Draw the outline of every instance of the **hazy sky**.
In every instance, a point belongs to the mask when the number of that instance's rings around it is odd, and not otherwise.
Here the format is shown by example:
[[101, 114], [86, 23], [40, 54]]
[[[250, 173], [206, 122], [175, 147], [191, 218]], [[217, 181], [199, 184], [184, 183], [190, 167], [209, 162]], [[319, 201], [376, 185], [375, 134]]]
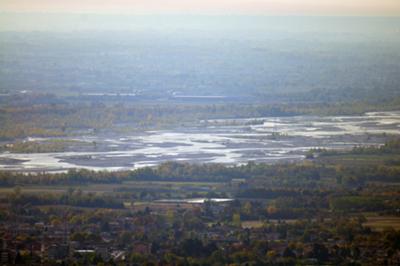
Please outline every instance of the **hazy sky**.
[[400, 0], [0, 0], [0, 11], [5, 12], [52, 12], [95, 13], [160, 14], [239, 14], [250, 15], [254, 14], [261, 15], [349, 15], [397, 16], [400, 15]]

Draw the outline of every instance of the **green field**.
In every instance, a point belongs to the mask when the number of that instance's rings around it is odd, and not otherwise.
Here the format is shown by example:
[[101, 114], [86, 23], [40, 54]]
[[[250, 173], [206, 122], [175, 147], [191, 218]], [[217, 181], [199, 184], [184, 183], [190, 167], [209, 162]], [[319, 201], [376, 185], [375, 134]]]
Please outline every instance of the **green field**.
[[[196, 191], [202, 193], [210, 191], [223, 189], [228, 184], [221, 182], [178, 182], [170, 181], [172, 182], [164, 181], [127, 181], [120, 184], [96, 184], [68, 186], [58, 185], [45, 186], [45, 185], [37, 186], [39, 185], [28, 185], [20, 186], [22, 192], [27, 193], [65, 193], [68, 189], [72, 188], [76, 190], [79, 189], [83, 192], [101, 193], [122, 192], [128, 192], [146, 190], [161, 190], [168, 192], [187, 191], [185, 192]], [[12, 193], [15, 189], [15, 187], [0, 187], [0, 193]]]
[[383, 231], [391, 228], [396, 230], [400, 230], [400, 217], [392, 216], [379, 216], [376, 214], [367, 214], [366, 217], [367, 221], [362, 225], [368, 227], [369, 227], [374, 231]]

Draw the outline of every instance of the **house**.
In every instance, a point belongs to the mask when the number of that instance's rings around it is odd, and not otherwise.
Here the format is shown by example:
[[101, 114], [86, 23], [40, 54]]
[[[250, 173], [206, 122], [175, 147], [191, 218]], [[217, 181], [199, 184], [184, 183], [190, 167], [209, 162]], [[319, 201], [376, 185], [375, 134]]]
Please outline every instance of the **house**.
[[49, 260], [63, 260], [68, 257], [69, 253], [69, 246], [65, 244], [58, 245], [54, 244], [50, 246], [47, 251], [47, 256]]
[[237, 189], [241, 188], [242, 189], [247, 187], [247, 180], [242, 178], [234, 178], [236, 179], [232, 179], [230, 183], [231, 187]]

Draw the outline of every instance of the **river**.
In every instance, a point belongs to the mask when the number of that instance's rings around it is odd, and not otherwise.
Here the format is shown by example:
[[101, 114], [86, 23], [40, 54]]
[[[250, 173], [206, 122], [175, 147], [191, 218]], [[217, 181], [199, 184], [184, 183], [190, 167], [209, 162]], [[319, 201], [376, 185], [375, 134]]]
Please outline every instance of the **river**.
[[[91, 143], [96, 142], [96, 149], [85, 150], [84, 146], [79, 149], [63, 152], [41, 153], [13, 153], [5, 152], [0, 154], [0, 169], [7, 170], [31, 172], [42, 171], [59, 172], [74, 168], [81, 168], [98, 171], [103, 170], [112, 171], [134, 169], [147, 166], [154, 166], [166, 161], [176, 161], [202, 163], [240, 164], [250, 161], [272, 163], [282, 161], [296, 161], [304, 159], [306, 153], [310, 148], [348, 149], [358, 145], [379, 145], [385, 142], [388, 136], [400, 134], [400, 110], [391, 112], [373, 112], [355, 116], [304, 116], [206, 120], [202, 121], [196, 126], [171, 130], [160, 130], [120, 135], [116, 133], [91, 134], [66, 138], [72, 140]], [[35, 138], [30, 138], [26, 140], [34, 142]]]

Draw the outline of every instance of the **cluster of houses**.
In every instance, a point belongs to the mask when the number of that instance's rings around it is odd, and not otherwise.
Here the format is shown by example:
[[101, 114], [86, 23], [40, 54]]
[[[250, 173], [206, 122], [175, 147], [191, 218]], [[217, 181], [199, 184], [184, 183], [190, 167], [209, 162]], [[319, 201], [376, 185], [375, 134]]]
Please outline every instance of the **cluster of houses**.
[[[85, 263], [91, 257], [103, 261], [125, 262], [133, 253], [162, 259], [165, 254], [173, 252], [178, 244], [188, 237], [198, 239], [205, 243], [213, 243], [227, 256], [236, 252], [248, 251], [253, 253], [254, 243], [259, 242], [268, 243], [264, 256], [270, 256], [271, 260], [287, 257], [298, 259], [309, 265], [318, 265], [321, 261], [321, 257], [326, 256], [329, 261], [333, 258], [356, 257], [369, 263], [386, 263], [395, 265], [400, 262], [400, 253], [393, 256], [388, 261], [388, 254], [379, 243], [372, 242], [359, 245], [355, 248], [350, 247], [349, 241], [343, 238], [323, 236], [316, 230], [308, 235], [308, 239], [302, 243], [299, 237], [302, 232], [292, 232], [288, 230], [283, 234], [276, 225], [270, 226], [247, 226], [230, 223], [211, 222], [205, 209], [211, 210], [211, 216], [222, 215], [228, 203], [207, 205], [203, 204], [193, 204], [192, 209], [181, 209], [182, 212], [189, 212], [201, 221], [200, 225], [188, 230], [185, 224], [168, 221], [168, 213], [160, 211], [136, 212], [138, 213], [127, 212], [125, 216], [120, 214], [113, 217], [111, 211], [106, 223], [100, 219], [95, 219], [86, 223], [70, 223], [65, 220], [57, 223], [36, 221], [32, 224], [31, 217], [18, 217], [15, 222], [5, 221], [0, 221], [0, 238], [1, 242], [0, 257], [0, 265], [17, 264], [24, 264], [39, 265], [49, 261], [54, 262], [79, 261]], [[300, 248], [292, 243], [302, 244]]]

